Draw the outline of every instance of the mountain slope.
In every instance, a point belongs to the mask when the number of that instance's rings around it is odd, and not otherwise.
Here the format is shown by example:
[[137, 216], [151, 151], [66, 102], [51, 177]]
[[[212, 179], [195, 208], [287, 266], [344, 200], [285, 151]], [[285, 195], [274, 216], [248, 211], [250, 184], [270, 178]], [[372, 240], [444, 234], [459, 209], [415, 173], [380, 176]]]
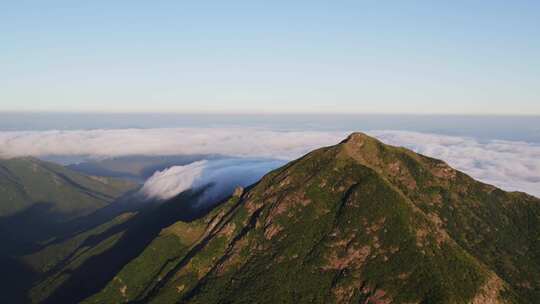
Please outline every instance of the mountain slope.
[[540, 299], [540, 199], [521, 193], [508, 193], [477, 181], [437, 160], [420, 155], [406, 149], [389, 146], [360, 133], [354, 133], [338, 145], [317, 150], [265, 176], [260, 182], [244, 192], [240, 192], [202, 218], [189, 222], [179, 221], [162, 230], [137, 257], [123, 267], [100, 292], [86, 299], [85, 303], [131, 302], [136, 303], [456, 303], [537, 303]]
[[47, 205], [51, 213], [61, 217], [65, 220], [88, 214], [104, 206], [126, 191], [134, 187], [133, 183], [107, 178], [89, 176], [77, 173], [59, 165], [32, 158], [16, 158], [12, 159], [0, 159], [0, 195], [2, 199], [0, 206], [0, 216], [9, 216], [39, 204]]
[[[48, 242], [52, 242], [58, 237], [69, 235], [84, 225], [90, 226], [96, 224], [92, 222], [91, 215], [108, 206], [119, 197], [137, 185], [133, 183], [109, 178], [105, 178], [82, 175], [58, 165], [32, 158], [16, 158], [12, 159], [0, 159], [0, 265], [3, 270], [3, 274], [0, 278], [0, 284], [5, 288], [5, 292], [0, 293], [0, 301], [12, 303], [23, 302], [25, 289], [29, 288], [35, 275], [35, 269], [21, 262], [20, 257], [39, 249]], [[42, 260], [43, 265], [50, 262], [46, 260]]]
[[[192, 221], [208, 211], [194, 206], [193, 201], [199, 200], [202, 191], [186, 191], [166, 203], [146, 201], [135, 209], [125, 209], [117, 216], [92, 229], [82, 231], [74, 236], [49, 245], [34, 253], [24, 257], [25, 263], [43, 274], [36, 282], [29, 295], [31, 302], [60, 303], [76, 303], [97, 292], [106, 285], [123, 266], [135, 258], [157, 237], [161, 230], [179, 221]], [[129, 207], [133, 202], [128, 202]]]
[[14, 158], [12, 159], [0, 159], [0, 240], [14, 242], [11, 246], [3, 246], [0, 253], [17, 252], [16, 247], [26, 247], [32, 244], [44, 241], [63, 233], [68, 222], [88, 216], [96, 211], [105, 207], [122, 195], [136, 187], [135, 183], [116, 179], [84, 175], [70, 170], [62, 166], [32, 158]]

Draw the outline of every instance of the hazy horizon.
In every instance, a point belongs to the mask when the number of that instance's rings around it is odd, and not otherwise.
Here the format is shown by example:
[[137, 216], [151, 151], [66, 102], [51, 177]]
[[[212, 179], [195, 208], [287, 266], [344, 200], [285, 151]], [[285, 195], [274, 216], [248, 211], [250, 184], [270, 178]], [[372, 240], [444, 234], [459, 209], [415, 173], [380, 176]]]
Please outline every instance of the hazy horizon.
[[277, 130], [326, 130], [333, 131], [400, 130], [449, 135], [473, 137], [482, 140], [496, 139], [533, 142], [540, 143], [540, 116], [490, 115], [438, 115], [416, 114], [236, 114], [186, 114], [164, 113], [14, 113], [0, 112], [0, 131], [62, 130], [120, 129], [137, 128], [144, 129], [153, 128], [200, 127], [255, 127]]

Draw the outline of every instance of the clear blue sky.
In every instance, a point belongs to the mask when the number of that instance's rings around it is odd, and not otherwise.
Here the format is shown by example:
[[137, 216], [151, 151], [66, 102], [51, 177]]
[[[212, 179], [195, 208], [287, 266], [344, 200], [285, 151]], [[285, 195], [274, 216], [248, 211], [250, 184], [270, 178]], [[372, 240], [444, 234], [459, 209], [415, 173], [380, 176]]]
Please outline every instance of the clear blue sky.
[[230, 1], [19, 1], [3, 1], [0, 5], [0, 111], [189, 112], [264, 113], [270, 112], [405, 113], [540, 114], [540, 1]]

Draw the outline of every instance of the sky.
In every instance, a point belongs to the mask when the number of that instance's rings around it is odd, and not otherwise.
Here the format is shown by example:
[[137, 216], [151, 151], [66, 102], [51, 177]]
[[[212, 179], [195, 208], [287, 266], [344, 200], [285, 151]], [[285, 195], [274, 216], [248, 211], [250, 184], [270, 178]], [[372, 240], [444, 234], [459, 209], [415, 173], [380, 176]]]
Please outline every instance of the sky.
[[0, 111], [94, 112], [239, 113], [390, 113], [497, 114], [540, 115], [540, 2], [536, 1], [167, 1], [21, 1], [0, 2]]

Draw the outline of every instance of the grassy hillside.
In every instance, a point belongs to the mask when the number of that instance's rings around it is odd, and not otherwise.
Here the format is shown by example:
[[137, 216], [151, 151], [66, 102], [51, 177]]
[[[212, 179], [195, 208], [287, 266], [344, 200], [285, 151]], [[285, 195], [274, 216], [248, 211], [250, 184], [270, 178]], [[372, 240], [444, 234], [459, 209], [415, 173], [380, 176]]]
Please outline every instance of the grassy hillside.
[[158, 236], [163, 229], [175, 223], [182, 223], [199, 217], [206, 211], [192, 208], [192, 202], [196, 200], [201, 193], [188, 191], [165, 203], [154, 203], [148, 202], [134, 212], [126, 212], [111, 220], [91, 230], [85, 231], [72, 237], [45, 247], [39, 251], [24, 257], [26, 264], [43, 274], [36, 283], [29, 296], [32, 302], [59, 303], [76, 303], [97, 292], [101, 289], [127, 264], [147, 249]]
[[16, 158], [12, 159], [0, 159], [0, 196], [2, 200], [0, 207], [0, 216], [4, 217], [13, 215], [31, 207], [37, 208], [38, 203], [42, 205], [51, 213], [65, 220], [84, 215], [103, 207], [128, 190], [134, 187], [133, 183], [115, 179], [89, 176], [77, 173], [62, 166], [32, 158]]
[[[80, 228], [85, 227], [90, 228], [99, 224], [99, 220], [93, 216], [101, 211], [107, 209], [114, 201], [127, 192], [135, 188], [137, 184], [116, 179], [88, 176], [75, 172], [58, 165], [32, 158], [15, 158], [13, 159], [0, 159], [0, 244], [0, 265], [4, 271], [4, 275], [0, 278], [0, 282], [6, 291], [0, 294], [0, 302], [12, 303], [23, 302], [25, 289], [29, 288], [32, 281], [39, 273], [34, 266], [21, 262], [21, 256], [35, 251], [59, 238], [68, 236], [76, 232]], [[49, 257], [41, 260], [43, 265], [50, 263]], [[50, 259], [59, 258], [51, 256]], [[109, 220], [102, 216], [103, 220]]]

